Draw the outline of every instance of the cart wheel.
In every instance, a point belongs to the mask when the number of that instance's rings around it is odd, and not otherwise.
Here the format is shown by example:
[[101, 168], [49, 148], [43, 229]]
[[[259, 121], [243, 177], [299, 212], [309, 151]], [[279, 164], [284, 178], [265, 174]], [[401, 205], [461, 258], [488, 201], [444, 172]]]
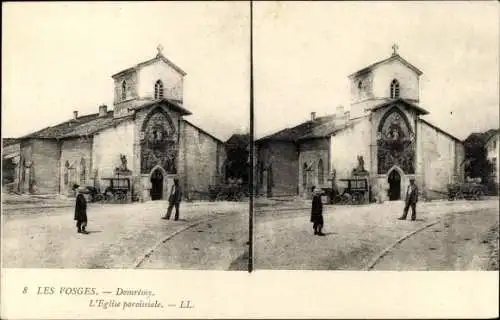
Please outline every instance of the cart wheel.
[[481, 200], [484, 195], [484, 193], [482, 189], [476, 189], [474, 193], [474, 199], [477, 200]]

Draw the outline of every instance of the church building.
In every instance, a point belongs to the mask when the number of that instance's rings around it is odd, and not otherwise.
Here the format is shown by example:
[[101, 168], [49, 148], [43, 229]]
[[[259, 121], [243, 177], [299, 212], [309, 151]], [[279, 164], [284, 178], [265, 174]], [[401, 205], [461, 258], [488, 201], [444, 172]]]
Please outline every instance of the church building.
[[71, 119], [60, 124], [43, 129], [14, 140], [15, 144], [8, 147], [12, 150], [9, 160], [13, 167], [12, 190], [23, 193], [52, 194], [72, 194], [71, 189], [74, 184], [96, 186], [103, 191], [112, 181], [129, 180], [132, 197], [143, 200], [166, 199], [174, 178], [178, 177], [187, 197], [196, 193], [207, 191], [210, 184], [220, 182], [225, 156], [224, 143], [184, 118], [192, 113], [183, 106], [183, 87], [185, 72], [165, 57], [160, 46], [155, 57], [114, 74], [114, 105], [112, 111], [102, 104], [95, 114], [80, 115], [75, 111]]
[[402, 199], [411, 178], [415, 179], [424, 197], [433, 198], [445, 194], [447, 184], [463, 178], [463, 169], [464, 149], [462, 141], [422, 118], [428, 111], [419, 105], [419, 79], [423, 72], [407, 61], [396, 52], [397, 47], [393, 46], [394, 51], [390, 57], [372, 64], [354, 73], [349, 75], [351, 103], [349, 112], [342, 107], [337, 107], [334, 114], [322, 117], [316, 117], [313, 111], [309, 120], [294, 127], [281, 130], [256, 141], [258, 162], [258, 190], [261, 195], [273, 196], [308, 195], [312, 186], [327, 188], [331, 187], [332, 179], [343, 188], [341, 180], [351, 178], [354, 170], [360, 163], [367, 175], [373, 193], [385, 199], [394, 200]]

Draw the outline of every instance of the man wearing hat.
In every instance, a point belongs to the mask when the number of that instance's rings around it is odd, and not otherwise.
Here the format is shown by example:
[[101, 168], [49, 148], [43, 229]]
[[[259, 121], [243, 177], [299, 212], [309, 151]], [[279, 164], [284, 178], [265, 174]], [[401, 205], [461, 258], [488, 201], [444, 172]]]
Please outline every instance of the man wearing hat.
[[85, 191], [82, 189], [80, 189], [79, 185], [75, 184], [74, 186], [73, 184], [73, 189], [76, 193], [77, 191], [75, 210], [74, 220], [78, 221], [77, 222], [76, 225], [78, 234], [79, 233], [87, 234], [89, 233], [85, 230], [87, 225], [87, 202], [83, 194]]
[[409, 208], [411, 207], [412, 211], [411, 221], [415, 221], [416, 219], [416, 205], [418, 201], [418, 189], [415, 183], [415, 179], [414, 178], [410, 178], [410, 184], [408, 187], [406, 192], [405, 205], [403, 216], [398, 219], [402, 220], [406, 220]]
[[177, 221], [179, 218], [179, 208], [182, 197], [182, 191], [179, 183], [179, 179], [178, 178], [174, 178], [174, 183], [172, 186], [169, 198], [169, 204], [166, 215], [161, 218], [164, 219], [169, 220], [172, 213], [172, 210], [175, 205], [175, 216], [174, 220]]

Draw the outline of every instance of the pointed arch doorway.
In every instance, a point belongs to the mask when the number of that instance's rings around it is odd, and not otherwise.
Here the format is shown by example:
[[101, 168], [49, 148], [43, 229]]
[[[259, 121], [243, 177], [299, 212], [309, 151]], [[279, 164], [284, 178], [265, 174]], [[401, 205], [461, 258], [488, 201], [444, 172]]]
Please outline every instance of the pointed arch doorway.
[[150, 192], [151, 200], [159, 200], [163, 199], [163, 185], [164, 177], [162, 172], [159, 168], [155, 168], [151, 174], [151, 188]]
[[388, 185], [389, 183], [388, 196], [390, 201], [400, 200], [401, 198], [401, 178], [402, 178], [398, 170], [393, 169], [388, 175]]

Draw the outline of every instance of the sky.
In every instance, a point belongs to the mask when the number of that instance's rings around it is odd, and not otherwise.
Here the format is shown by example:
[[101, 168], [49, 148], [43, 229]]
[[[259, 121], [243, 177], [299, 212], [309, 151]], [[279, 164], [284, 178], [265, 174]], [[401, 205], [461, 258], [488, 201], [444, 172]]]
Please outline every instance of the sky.
[[[112, 74], [155, 56], [158, 44], [164, 45], [163, 54], [185, 71], [184, 105], [194, 114], [186, 118], [224, 141], [232, 134], [246, 132], [249, 127], [250, 16], [248, 2], [132, 2], [53, 3], [3, 3], [2, 57], [2, 137], [16, 137], [69, 119], [75, 109], [81, 114], [96, 113], [100, 104], [113, 105], [113, 87]], [[332, 113], [339, 104], [348, 109], [350, 104], [348, 75], [372, 63], [389, 57], [394, 43], [398, 44], [400, 55], [424, 72], [420, 80], [420, 105], [431, 113], [424, 118], [463, 140], [471, 132], [482, 131], [499, 126], [499, 73], [498, 6], [496, 2], [463, 2], [254, 2], [254, 46], [255, 128], [256, 138], [309, 119], [313, 110], [319, 116]]]
[[317, 116], [334, 113], [336, 106], [342, 105], [348, 110], [350, 105], [350, 93], [348, 75], [373, 63], [390, 57], [394, 42], [399, 46], [398, 54], [424, 72], [420, 79], [420, 105], [431, 113], [423, 118], [461, 139], [465, 139], [469, 133], [499, 127], [499, 62], [498, 5], [495, 1], [485, 2], [362, 2], [263, 2], [254, 4], [255, 124], [255, 129], [257, 137], [309, 120], [311, 112], [316, 112]]
[[111, 76], [117, 72], [154, 57], [160, 43], [163, 47], [163, 54], [187, 73], [184, 82], [184, 106], [194, 114], [185, 118], [225, 141], [232, 133], [247, 131], [249, 124], [249, 92], [250, 26], [248, 2], [230, 3], [187, 2], [99, 3], [40, 3], [4, 3], [2, 13], [2, 137], [15, 137], [68, 120], [76, 109], [81, 115], [98, 112], [98, 106], [104, 104], [113, 107], [113, 82]]

